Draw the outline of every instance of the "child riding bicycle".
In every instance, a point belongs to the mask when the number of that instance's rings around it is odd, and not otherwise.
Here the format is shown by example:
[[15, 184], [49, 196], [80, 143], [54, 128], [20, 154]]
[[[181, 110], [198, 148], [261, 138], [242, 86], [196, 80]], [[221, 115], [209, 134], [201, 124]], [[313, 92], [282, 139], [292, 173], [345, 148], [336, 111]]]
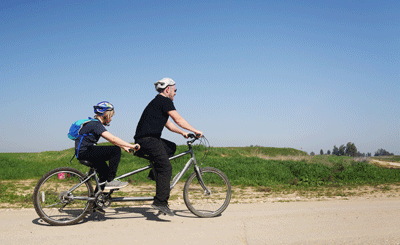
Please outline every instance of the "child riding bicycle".
[[[128, 153], [130, 149], [135, 150], [140, 149], [139, 144], [131, 144], [113, 135], [106, 130], [105, 126], [109, 126], [112, 118], [115, 114], [114, 106], [110, 103], [106, 101], [103, 101], [94, 106], [94, 112], [95, 114], [94, 119], [84, 124], [79, 132], [79, 136], [75, 141], [75, 147], [77, 159], [89, 161], [98, 172], [100, 181], [106, 190], [117, 189], [122, 188], [128, 185], [128, 183], [115, 180], [116, 175], [121, 156], [121, 147]], [[101, 136], [104, 138], [115, 146], [98, 146], [96, 145]], [[105, 162], [108, 161], [109, 165]]]

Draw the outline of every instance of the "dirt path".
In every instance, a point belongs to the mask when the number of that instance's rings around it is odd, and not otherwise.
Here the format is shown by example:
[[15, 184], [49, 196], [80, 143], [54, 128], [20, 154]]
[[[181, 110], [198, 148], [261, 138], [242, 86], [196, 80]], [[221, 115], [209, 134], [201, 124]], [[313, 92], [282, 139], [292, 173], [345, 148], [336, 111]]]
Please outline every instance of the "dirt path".
[[394, 162], [382, 161], [374, 159], [370, 160], [371, 163], [374, 163], [382, 166], [389, 167], [400, 168], [400, 163], [398, 162]]
[[175, 204], [171, 206], [175, 213], [175, 217], [159, 216], [149, 205], [114, 208], [109, 208], [104, 218], [91, 214], [84, 222], [77, 225], [65, 227], [52, 227], [41, 221], [33, 209], [0, 209], [0, 244], [56, 244], [60, 243], [77, 244], [145, 244], [294, 244], [400, 244], [400, 200], [397, 196], [390, 198], [355, 198], [347, 200], [285, 202], [276, 202], [245, 204], [231, 204], [221, 217], [206, 219], [197, 218], [190, 213], [183, 204]]

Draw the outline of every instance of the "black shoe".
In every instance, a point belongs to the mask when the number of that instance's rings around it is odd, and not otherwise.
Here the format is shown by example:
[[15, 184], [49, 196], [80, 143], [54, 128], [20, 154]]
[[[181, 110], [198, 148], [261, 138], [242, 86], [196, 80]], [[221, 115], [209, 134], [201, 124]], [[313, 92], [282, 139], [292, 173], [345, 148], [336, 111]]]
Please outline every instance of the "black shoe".
[[159, 205], [154, 204], [150, 205], [155, 209], [159, 210], [160, 212], [164, 213], [164, 215], [174, 216], [174, 213], [170, 210], [168, 206], [163, 205]]
[[105, 210], [100, 207], [96, 206], [93, 207], [93, 212], [99, 213], [100, 214], [105, 215], [106, 211], [105, 213]]

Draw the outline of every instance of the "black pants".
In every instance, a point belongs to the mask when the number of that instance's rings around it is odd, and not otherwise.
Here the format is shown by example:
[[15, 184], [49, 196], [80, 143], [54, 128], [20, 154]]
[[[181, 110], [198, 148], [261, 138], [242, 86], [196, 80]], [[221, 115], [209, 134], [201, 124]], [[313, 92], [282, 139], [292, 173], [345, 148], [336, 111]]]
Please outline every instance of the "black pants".
[[[86, 160], [92, 163], [94, 167], [97, 171], [99, 175], [100, 182], [108, 181], [112, 181], [116, 176], [117, 171], [121, 156], [121, 148], [117, 146], [91, 146], [85, 151], [79, 152], [79, 160]], [[109, 161], [109, 165], [107, 165], [106, 161]]]
[[154, 198], [154, 205], [168, 205], [168, 200], [170, 196], [170, 183], [172, 175], [172, 166], [169, 160], [169, 157], [173, 156], [176, 150], [176, 146], [175, 143], [168, 141], [164, 139], [159, 139], [151, 137], [147, 137], [138, 139], [134, 142], [140, 144], [140, 153], [146, 154], [150, 156], [150, 160], [153, 165], [153, 171], [155, 172], [156, 188], [156, 195]]

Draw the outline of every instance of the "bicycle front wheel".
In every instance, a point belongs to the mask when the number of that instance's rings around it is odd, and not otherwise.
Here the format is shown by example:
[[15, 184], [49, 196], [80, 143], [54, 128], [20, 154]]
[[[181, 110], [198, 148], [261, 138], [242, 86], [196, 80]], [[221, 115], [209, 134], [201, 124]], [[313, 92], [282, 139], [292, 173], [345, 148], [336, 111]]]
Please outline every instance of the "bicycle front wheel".
[[[75, 224], [82, 220], [91, 209], [93, 204], [94, 203], [88, 201], [89, 197], [95, 195], [90, 181], [83, 182], [85, 175], [81, 172], [75, 169], [66, 167], [62, 167], [50, 171], [43, 176], [38, 182], [35, 188], [33, 196], [33, 201], [35, 209], [40, 218], [52, 225], [62, 226]], [[74, 190], [70, 192], [71, 189], [78, 184], [82, 184]]]
[[209, 167], [201, 168], [200, 172], [202, 183], [198, 178], [196, 172], [192, 173], [187, 180], [185, 184], [183, 193], [186, 206], [192, 213], [199, 217], [203, 217], [205, 218], [218, 216], [226, 209], [230, 202], [231, 196], [231, 185], [226, 175], [221, 171], [217, 169]]

